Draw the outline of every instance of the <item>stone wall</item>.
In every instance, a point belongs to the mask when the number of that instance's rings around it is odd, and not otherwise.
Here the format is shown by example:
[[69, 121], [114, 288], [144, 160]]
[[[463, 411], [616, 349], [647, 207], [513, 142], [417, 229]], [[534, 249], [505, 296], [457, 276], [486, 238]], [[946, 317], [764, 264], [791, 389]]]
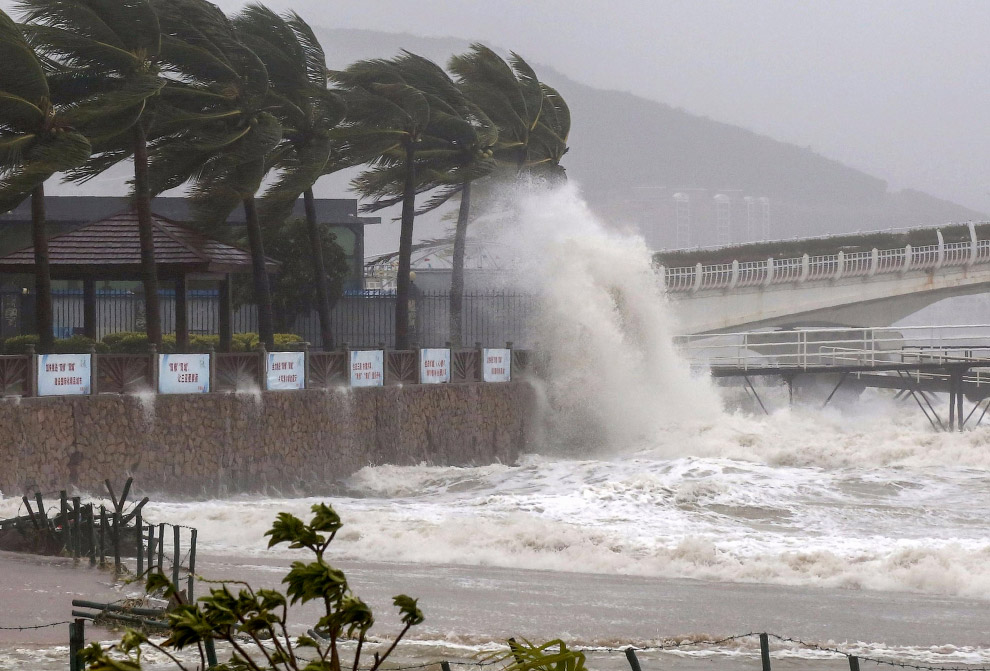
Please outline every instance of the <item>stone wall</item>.
[[117, 396], [5, 399], [0, 402], [0, 490], [7, 497], [35, 491], [49, 492], [72, 486], [84, 491], [100, 490], [105, 477], [116, 483], [131, 475], [139, 489], [152, 492], [205, 496], [260, 490], [324, 493], [336, 482], [366, 465], [430, 463], [440, 465], [465, 465], [515, 461], [531, 434], [535, 401], [531, 386], [517, 383], [422, 385], [246, 394], [216, 394], [177, 396]]

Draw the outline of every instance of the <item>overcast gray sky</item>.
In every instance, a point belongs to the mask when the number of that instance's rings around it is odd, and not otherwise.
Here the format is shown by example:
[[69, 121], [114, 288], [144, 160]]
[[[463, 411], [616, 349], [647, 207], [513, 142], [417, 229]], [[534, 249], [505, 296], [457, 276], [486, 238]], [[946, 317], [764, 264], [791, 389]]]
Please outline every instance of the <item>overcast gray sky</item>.
[[[309, 21], [331, 27], [362, 28], [484, 40], [519, 52], [532, 62], [549, 64], [580, 82], [624, 90], [807, 147], [888, 180], [893, 189], [914, 188], [990, 213], [990, 2], [985, 0], [924, 2], [920, 0], [800, 2], [682, 0], [677, 2], [630, 0], [595, 2], [584, 0], [489, 0], [483, 3], [451, 0], [371, 0], [363, 2], [327, 2], [323, 0], [270, 0], [272, 9], [294, 8]], [[224, 10], [238, 9], [243, 2], [222, 0]]]
[[[363, 2], [328, 2], [324, 0], [270, 0], [273, 10], [295, 9], [313, 24], [482, 40], [520, 52], [530, 62], [547, 64], [581, 82], [635, 93], [811, 149], [887, 180], [893, 189], [912, 187], [990, 213], [990, 0], [922, 0], [799, 2], [685, 0], [681, 1], [619, 0], [596, 2], [585, 0], [489, 0], [483, 3], [451, 0], [367, 0]], [[245, 4], [238, 0], [220, 0], [225, 11], [233, 11]], [[9, 10], [10, 0], [0, 0], [0, 5]]]

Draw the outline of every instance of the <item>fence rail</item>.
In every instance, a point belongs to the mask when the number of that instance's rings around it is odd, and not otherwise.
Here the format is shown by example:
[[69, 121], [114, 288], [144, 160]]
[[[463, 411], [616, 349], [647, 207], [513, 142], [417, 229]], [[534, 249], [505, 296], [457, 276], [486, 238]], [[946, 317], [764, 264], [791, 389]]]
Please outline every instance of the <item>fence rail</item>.
[[[533, 295], [499, 291], [464, 293], [462, 304], [462, 343], [467, 346], [479, 342], [492, 344], [511, 341], [526, 346], [528, 320], [537, 312], [537, 299]], [[331, 330], [337, 342], [357, 347], [394, 346], [395, 295], [390, 293], [371, 292], [361, 295], [346, 295], [339, 298], [331, 311]], [[410, 301], [412, 341], [422, 347], [440, 347], [450, 340], [450, 293], [416, 291]], [[98, 293], [96, 311], [97, 339], [122, 331], [143, 331], [145, 327], [144, 296], [139, 293], [114, 291]], [[33, 297], [29, 294], [8, 292], [0, 293], [0, 302], [3, 312], [0, 322], [0, 339], [33, 332]], [[215, 335], [219, 333], [219, 296], [215, 291], [192, 291], [187, 301], [189, 331], [191, 335]], [[52, 296], [56, 338], [64, 338], [84, 332], [84, 309], [82, 293], [61, 291]], [[285, 328], [318, 348], [323, 348], [319, 320], [315, 311], [298, 317]], [[233, 312], [232, 327], [235, 332], [257, 332], [257, 311], [254, 305], [243, 305]], [[175, 298], [169, 291], [160, 296], [162, 328], [166, 334], [175, 331]]]
[[770, 258], [764, 261], [749, 261], [678, 267], [658, 267], [666, 291], [674, 294], [712, 289], [733, 289], [739, 287], [764, 286], [811, 281], [837, 280], [846, 277], [866, 277], [880, 274], [901, 273], [911, 270], [930, 271], [945, 267], [967, 267], [977, 263], [990, 263], [990, 240], [977, 240], [975, 224], [970, 224], [970, 241], [945, 243], [939, 230], [938, 244], [913, 247], [909, 244], [902, 248], [851, 252], [780, 259]]

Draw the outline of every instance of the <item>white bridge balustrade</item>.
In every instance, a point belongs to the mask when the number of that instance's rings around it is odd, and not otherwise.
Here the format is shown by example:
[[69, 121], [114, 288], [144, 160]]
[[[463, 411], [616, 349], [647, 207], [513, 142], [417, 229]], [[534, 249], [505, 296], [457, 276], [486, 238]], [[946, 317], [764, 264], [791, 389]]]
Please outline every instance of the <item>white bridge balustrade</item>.
[[[844, 326], [870, 325], [887, 326], [932, 303], [950, 296], [983, 292], [990, 283], [990, 239], [978, 240], [975, 223], [969, 223], [969, 240], [946, 243], [940, 230], [936, 230], [937, 244], [848, 252], [778, 259], [771, 257], [763, 261], [737, 261], [679, 267], [657, 267], [665, 291], [675, 308], [683, 332], [699, 333], [779, 326], [831, 325]], [[724, 248], [725, 255], [731, 255], [733, 248]]]

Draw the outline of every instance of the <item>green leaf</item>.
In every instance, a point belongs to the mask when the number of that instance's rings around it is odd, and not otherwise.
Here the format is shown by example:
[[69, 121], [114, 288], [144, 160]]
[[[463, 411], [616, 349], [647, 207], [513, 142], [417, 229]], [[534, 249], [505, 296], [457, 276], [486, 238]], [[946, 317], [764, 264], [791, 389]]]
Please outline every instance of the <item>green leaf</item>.
[[414, 599], [406, 595], [398, 595], [393, 598], [394, 605], [399, 609], [402, 623], [411, 626], [420, 625], [424, 620], [424, 615], [417, 605], [418, 599]]
[[307, 563], [297, 561], [293, 563], [291, 569], [282, 582], [287, 584], [286, 592], [290, 599], [290, 603], [294, 604], [298, 601], [305, 603], [312, 600], [328, 598], [332, 601], [339, 601], [348, 589], [346, 578], [343, 572], [330, 566], [322, 561]]
[[312, 506], [311, 510], [314, 515], [309, 524], [310, 528], [316, 531], [331, 533], [338, 531], [343, 525], [339, 516], [331, 507], [323, 503], [319, 503]]

